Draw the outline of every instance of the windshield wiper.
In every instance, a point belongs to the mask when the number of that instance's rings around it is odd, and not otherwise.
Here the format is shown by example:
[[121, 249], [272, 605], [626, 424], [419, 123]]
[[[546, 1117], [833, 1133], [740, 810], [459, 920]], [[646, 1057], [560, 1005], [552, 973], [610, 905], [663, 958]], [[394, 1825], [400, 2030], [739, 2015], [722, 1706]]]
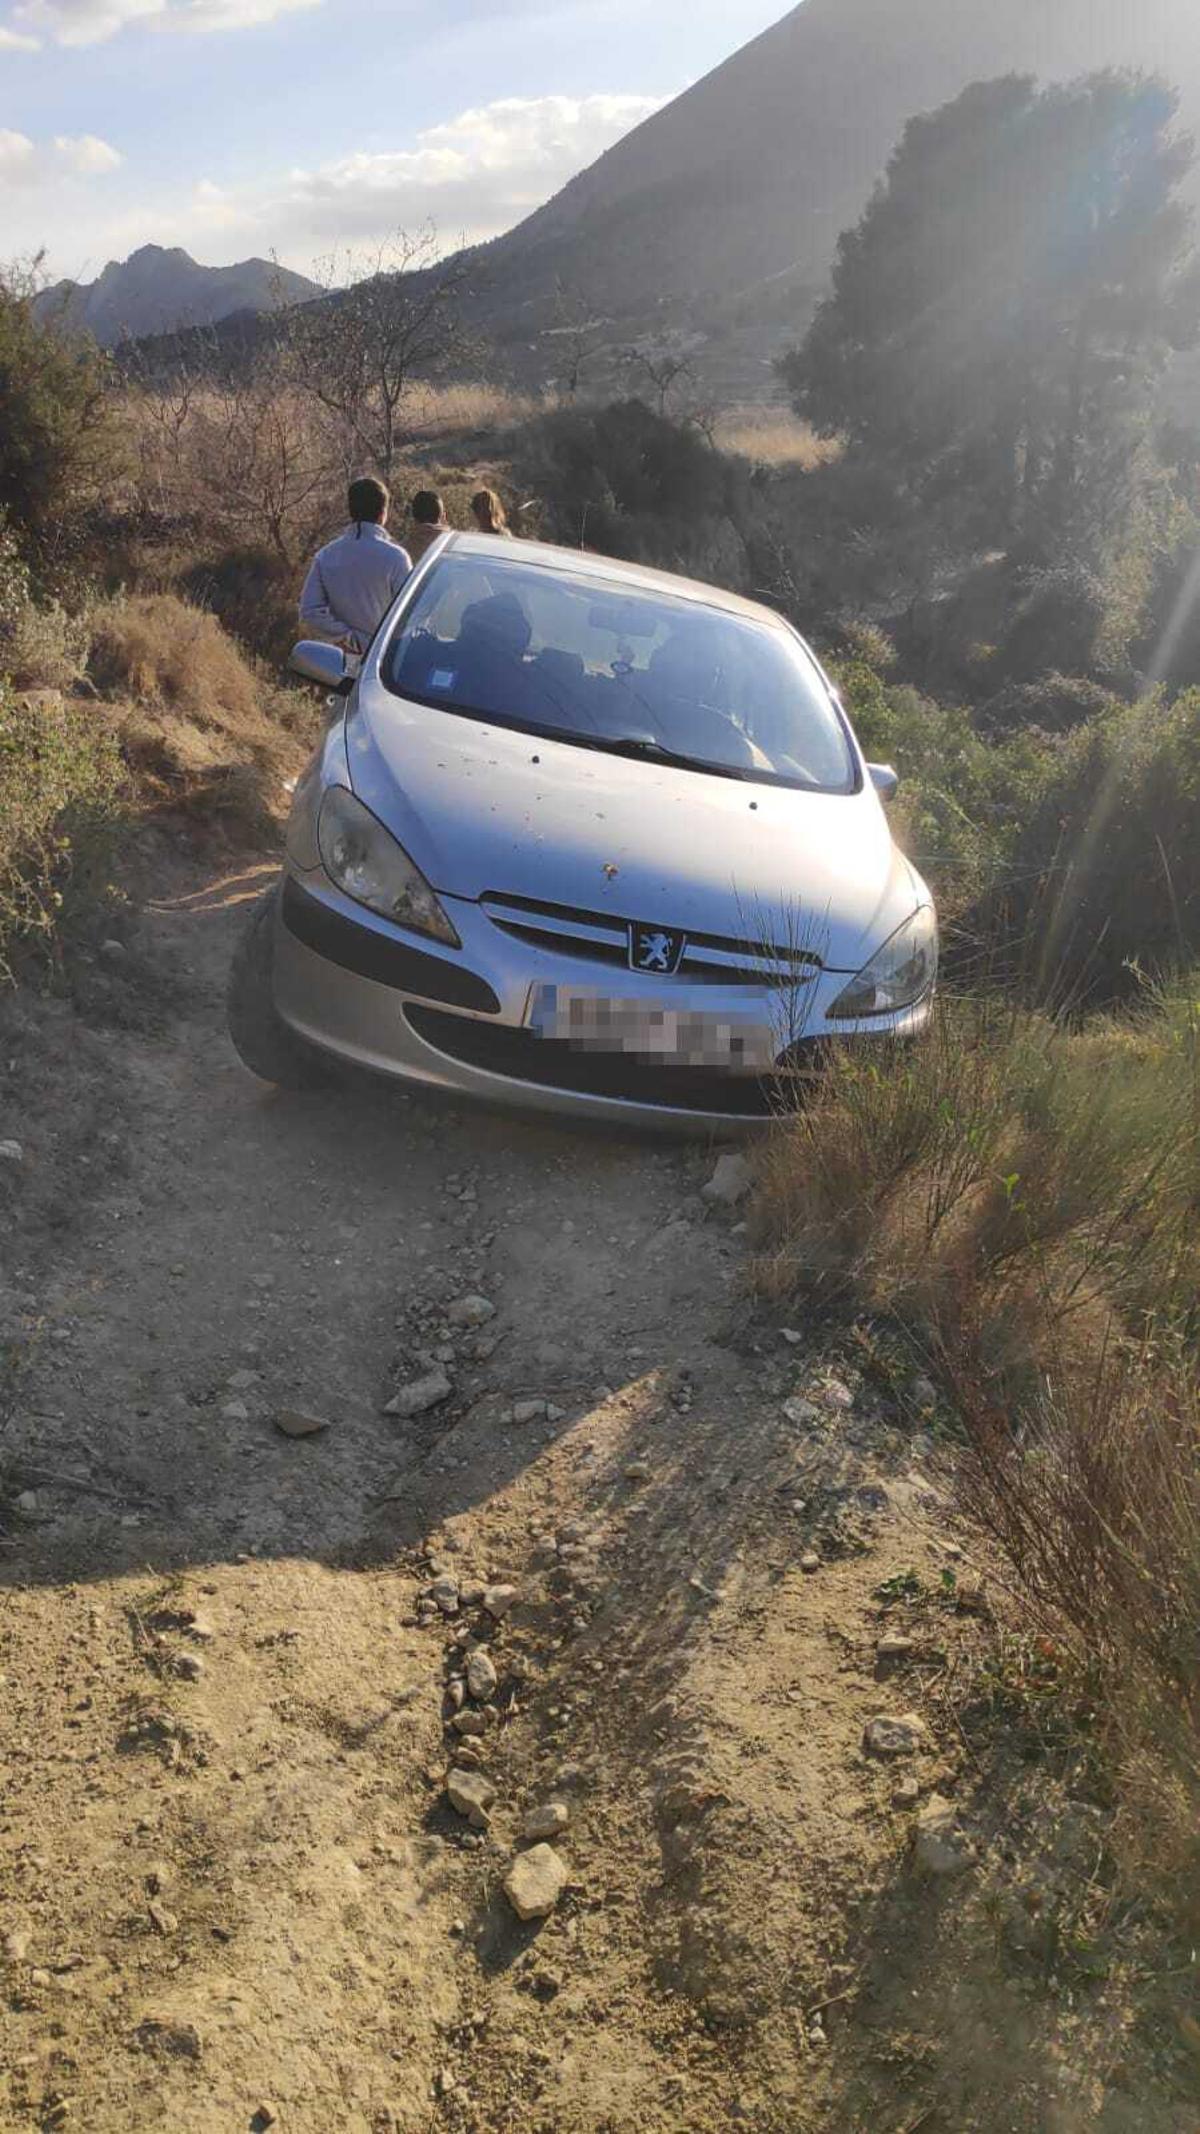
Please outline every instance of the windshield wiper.
[[673, 750], [650, 738], [637, 736], [617, 737], [583, 736], [584, 745], [621, 756], [658, 762], [667, 765], [734, 779], [741, 779], [745, 774], [737, 768]]

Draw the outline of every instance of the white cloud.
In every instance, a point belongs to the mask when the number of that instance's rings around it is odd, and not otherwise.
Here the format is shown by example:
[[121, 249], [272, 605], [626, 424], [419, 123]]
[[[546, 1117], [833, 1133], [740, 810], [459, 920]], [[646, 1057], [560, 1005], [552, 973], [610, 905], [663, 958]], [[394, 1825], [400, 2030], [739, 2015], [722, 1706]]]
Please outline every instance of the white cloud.
[[8, 50], [32, 52], [41, 48], [39, 38], [0, 25], [0, 50]]
[[155, 30], [200, 33], [246, 28], [267, 23], [287, 13], [321, 5], [323, 0], [20, 0], [14, 11], [14, 21], [34, 32], [44, 32], [62, 46], [83, 46], [105, 41], [129, 26], [141, 25]]
[[299, 259], [306, 244], [313, 248], [377, 241], [401, 226], [411, 229], [432, 219], [444, 244], [481, 240], [505, 230], [555, 193], [566, 181], [659, 107], [662, 98], [635, 94], [500, 100], [423, 131], [412, 150], [357, 154], [310, 169], [296, 169], [278, 182], [226, 190], [204, 180], [192, 196], [190, 228], [210, 243], [253, 241]]
[[118, 168], [123, 159], [117, 150], [95, 135], [57, 136], [48, 142], [38, 143], [23, 133], [0, 129], [0, 187], [45, 187], [66, 178], [104, 175]]

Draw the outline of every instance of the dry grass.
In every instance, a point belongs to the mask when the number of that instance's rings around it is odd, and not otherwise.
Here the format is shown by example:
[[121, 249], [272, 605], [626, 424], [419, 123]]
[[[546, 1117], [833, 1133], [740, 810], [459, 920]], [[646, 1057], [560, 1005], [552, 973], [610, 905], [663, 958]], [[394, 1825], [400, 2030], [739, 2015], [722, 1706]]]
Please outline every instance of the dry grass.
[[254, 828], [279, 815], [284, 780], [299, 769], [319, 721], [317, 697], [267, 684], [211, 615], [163, 592], [110, 601], [93, 611], [89, 676], [106, 697], [116, 702], [120, 747], [141, 782], [142, 796], [238, 816]]
[[1099, 1020], [1078, 1030], [991, 997], [943, 1007], [933, 1032], [919, 1044], [833, 1059], [823, 1083], [764, 1151], [756, 1219], [758, 1292], [780, 1303], [801, 1297], [890, 1320], [908, 1333], [951, 1397], [962, 1431], [959, 1465], [965, 1499], [1003, 1546], [1026, 1602], [1090, 1670], [1126, 1800], [1141, 1799], [1140, 1849], [1197, 1865], [1194, 1833], [1200, 1800], [1200, 1418], [1196, 1360], [1200, 1282], [1200, 1042], [1193, 986], [1182, 984], [1125, 1021]]
[[821, 438], [786, 406], [744, 406], [728, 408], [719, 418], [714, 431], [714, 440], [720, 449], [773, 468], [793, 468], [807, 473], [840, 457], [841, 446], [835, 441]]

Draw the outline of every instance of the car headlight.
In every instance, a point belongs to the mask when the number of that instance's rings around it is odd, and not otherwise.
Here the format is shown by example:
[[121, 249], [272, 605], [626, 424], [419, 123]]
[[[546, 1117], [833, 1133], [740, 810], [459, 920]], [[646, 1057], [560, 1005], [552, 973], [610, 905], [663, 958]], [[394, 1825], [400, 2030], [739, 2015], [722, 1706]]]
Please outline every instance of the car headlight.
[[937, 923], [934, 908], [927, 904], [918, 909], [885, 943], [837, 997], [827, 1012], [830, 1019], [850, 1020], [896, 1013], [917, 1003], [931, 988], [937, 975], [938, 945]]
[[397, 841], [350, 791], [340, 786], [327, 789], [321, 805], [317, 836], [321, 859], [329, 878], [352, 899], [389, 920], [455, 948], [461, 947], [460, 939], [430, 885]]

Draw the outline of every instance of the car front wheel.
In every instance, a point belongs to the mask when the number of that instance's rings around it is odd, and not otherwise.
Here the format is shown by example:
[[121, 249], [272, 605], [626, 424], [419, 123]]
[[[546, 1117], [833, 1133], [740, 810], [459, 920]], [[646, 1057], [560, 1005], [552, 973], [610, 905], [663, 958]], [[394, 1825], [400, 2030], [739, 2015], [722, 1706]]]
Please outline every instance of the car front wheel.
[[226, 997], [227, 1025], [233, 1045], [244, 1065], [261, 1080], [289, 1090], [307, 1090], [329, 1085], [333, 1071], [322, 1055], [296, 1035], [276, 1012], [273, 994], [274, 937], [279, 890], [275, 887], [256, 903], [244, 928], [231, 967]]

